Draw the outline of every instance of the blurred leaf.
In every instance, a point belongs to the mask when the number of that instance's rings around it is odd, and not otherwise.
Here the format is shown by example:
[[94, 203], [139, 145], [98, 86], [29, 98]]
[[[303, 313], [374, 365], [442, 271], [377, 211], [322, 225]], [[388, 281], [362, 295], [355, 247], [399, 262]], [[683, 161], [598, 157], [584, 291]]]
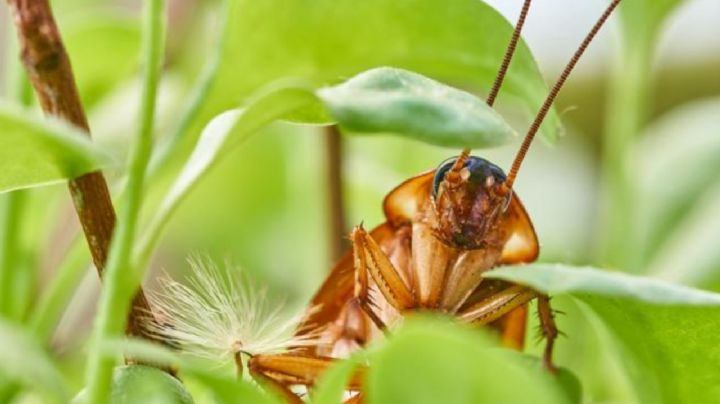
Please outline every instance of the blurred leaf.
[[[268, 395], [261, 390], [245, 381], [224, 377], [217, 367], [217, 363], [185, 356], [164, 346], [138, 339], [122, 339], [120, 340], [111, 340], [103, 342], [103, 350], [105, 354], [115, 356], [121, 353], [145, 362], [179, 369], [183, 375], [189, 375], [207, 387], [215, 396], [219, 403], [241, 402], [246, 403], [262, 403], [267, 404], [278, 403], [273, 396]], [[135, 402], [146, 402], [142, 399]]]
[[0, 192], [43, 185], [79, 176], [100, 167], [105, 157], [85, 134], [57, 120], [41, 118], [32, 113], [15, 108], [9, 105], [0, 103]]
[[363, 73], [343, 84], [315, 91], [303, 81], [285, 80], [273, 83], [248, 102], [244, 109], [228, 111], [217, 116], [205, 127], [192, 154], [164, 199], [142, 245], [140, 259], [146, 259], [170, 216], [198, 181], [229, 150], [272, 121], [300, 112], [307, 113], [312, 107], [316, 116], [325, 115], [322, 109], [318, 109], [313, 106], [319, 99], [341, 126], [356, 132], [390, 132], [436, 144], [461, 147], [485, 147], [502, 143], [514, 133], [503, 119], [481, 100], [469, 94], [444, 85], [411, 72], [389, 68], [378, 68]]
[[502, 349], [495, 349], [487, 337], [476, 331], [436, 320], [411, 319], [372, 354], [368, 379], [367, 394], [368, 402], [389, 403], [488, 403], [505, 402], [562, 403], [567, 401], [549, 373], [530, 371], [522, 359], [504, 354]]
[[649, 270], [658, 275], [677, 281], [697, 284], [720, 263], [713, 241], [712, 230], [719, 228], [708, 223], [720, 220], [720, 216], [715, 208], [720, 194], [713, 191], [720, 182], [720, 135], [720, 117], [720, 99], [712, 98], [683, 105], [665, 115], [648, 127], [636, 148], [638, 164], [638, 205], [643, 207], [637, 213], [638, 242], [646, 265], [650, 264]]
[[[582, 386], [579, 380], [575, 374], [566, 368], [559, 367], [553, 376], [555, 381], [567, 398], [569, 402], [576, 403], [582, 402]], [[508, 356], [509, 360], [515, 361], [524, 366], [531, 372], [537, 373], [542, 378], [547, 371], [543, 366], [541, 357], [513, 350], [503, 349], [497, 353]]]
[[282, 401], [266, 393], [244, 380], [232, 380], [215, 376], [209, 372], [201, 374], [195, 373], [193, 376], [211, 390], [218, 403], [242, 403], [265, 404], [280, 404]]
[[113, 378], [113, 384], [110, 403], [114, 404], [147, 403], [172, 403], [189, 404], [195, 402], [178, 379], [163, 371], [153, 367], [138, 365], [130, 365], [115, 368]]
[[314, 404], [335, 404], [343, 401], [345, 389], [350, 378], [360, 361], [358, 354], [351, 357], [337, 362], [321, 375], [313, 391], [310, 402]]
[[645, 277], [635, 276], [619, 272], [614, 272], [588, 267], [576, 267], [559, 264], [533, 264], [531, 265], [508, 266], [486, 273], [483, 277], [501, 279], [526, 285], [538, 290], [552, 294], [586, 294], [630, 299], [654, 304], [677, 305], [715, 305], [720, 306], [720, 294], [713, 293], [670, 283], [662, 280]]
[[[390, 2], [379, 0], [362, 1], [340, 0], [303, 1], [299, 0], [263, 1], [233, 0], [230, 7], [219, 71], [197, 123], [202, 125], [219, 112], [234, 107], [267, 83], [280, 78], [293, 77], [312, 81], [317, 86], [337, 83], [362, 71], [381, 66], [391, 66], [411, 70], [438, 79], [478, 88], [490, 88], [500, 64], [514, 26], [487, 4], [476, 0], [402, 0]], [[509, 70], [501, 95], [508, 95], [534, 114], [542, 103], [547, 93], [547, 87], [527, 46], [521, 41]], [[554, 137], [559, 127], [559, 119], [553, 110], [543, 126], [548, 137]]]
[[163, 228], [172, 214], [189, 192], [206, 172], [222, 158], [222, 151], [229, 149], [247, 139], [248, 136], [269, 123], [303, 107], [315, 100], [315, 95], [303, 85], [284, 84], [273, 85], [251, 100], [244, 109], [227, 111], [214, 118], [204, 129], [193, 152], [162, 202], [158, 212], [155, 216], [142, 242], [139, 259], [143, 260], [147, 259]]
[[377, 68], [362, 73], [339, 85], [321, 89], [318, 94], [340, 126], [349, 131], [360, 133], [394, 133], [432, 144], [449, 147], [489, 147], [506, 143], [514, 133], [511, 127], [484, 101], [468, 93], [442, 84], [415, 73], [393, 68]]
[[637, 36], [643, 37], [648, 34], [653, 35], [660, 27], [665, 20], [677, 7], [683, 3], [683, 0], [636, 0], [634, 1], [626, 1], [621, 4], [620, 8], [625, 27], [628, 31], [625, 36], [631, 41]]
[[133, 73], [137, 68], [140, 49], [141, 35], [139, 23], [135, 19], [110, 15], [98, 15], [96, 12], [73, 20], [68, 23], [63, 31], [63, 38], [70, 57], [84, 107], [91, 109], [106, 93]]
[[487, 276], [526, 285], [548, 294], [568, 294], [587, 304], [603, 321], [620, 343], [624, 351], [623, 361], [641, 402], [667, 402], [678, 403], [717, 402], [720, 398], [720, 376], [717, 371], [717, 366], [720, 361], [720, 336], [715, 330], [720, 319], [720, 295], [673, 284], [658, 280], [598, 270], [591, 268], [577, 268], [561, 265], [536, 264], [522, 266], [506, 267], [488, 272]]
[[4, 381], [16, 381], [22, 383], [28, 387], [49, 393], [56, 402], [67, 402], [68, 393], [62, 376], [32, 335], [28, 334], [22, 329], [0, 319], [0, 378]]
[[710, 190], [694, 196], [697, 200], [692, 204], [693, 209], [685, 213], [683, 221], [676, 226], [654, 258], [648, 266], [648, 273], [661, 278], [680, 283], [699, 286], [708, 286], [716, 284], [720, 278], [720, 251], [717, 247], [720, 239], [720, 212], [718, 208], [720, 201], [720, 183], [716, 183]]

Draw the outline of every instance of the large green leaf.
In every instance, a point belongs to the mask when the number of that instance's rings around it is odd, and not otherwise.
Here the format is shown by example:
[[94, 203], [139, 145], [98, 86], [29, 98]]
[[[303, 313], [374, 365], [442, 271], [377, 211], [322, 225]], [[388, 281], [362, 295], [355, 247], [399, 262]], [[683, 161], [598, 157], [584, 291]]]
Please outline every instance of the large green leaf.
[[228, 111], [214, 118], [203, 131], [193, 152], [166, 196], [148, 231], [142, 250], [142, 256], [146, 258], [168, 219], [186, 196], [207, 172], [227, 151], [270, 122], [282, 118], [305, 116], [324, 117], [330, 116], [341, 126], [356, 134], [371, 133], [392, 133], [406, 137], [419, 139], [432, 144], [460, 147], [486, 147], [502, 143], [511, 137], [513, 131], [497, 113], [479, 98], [409, 71], [392, 68], [376, 68], [359, 75], [342, 84], [315, 90], [305, 82], [290, 80], [272, 84], [250, 100], [244, 109]]
[[15, 108], [9, 105], [0, 103], [0, 192], [42, 185], [78, 176], [98, 168], [106, 159], [104, 154], [92, 144], [87, 136], [65, 124], [52, 119], [43, 119], [32, 113]]
[[63, 26], [63, 38], [70, 56], [83, 104], [87, 108], [94, 106], [106, 93], [129, 77], [137, 69], [140, 47], [141, 37], [139, 20], [115, 15], [97, 15], [97, 13], [90, 13], [73, 19]]
[[[349, 0], [319, 0], [311, 2], [301, 0], [265, 1], [231, 0], [219, 71], [199, 119], [200, 126], [220, 112], [236, 106], [266, 84], [279, 78], [294, 77], [312, 81], [318, 86], [337, 83], [362, 71], [381, 66], [404, 68], [438, 79], [459, 83], [475, 89], [489, 88], [499, 67], [513, 28], [498, 12], [480, 0], [400, 0], [396, 1], [370, 0], [360, 2]], [[509, 70], [503, 93], [522, 103], [534, 115], [547, 93], [547, 87], [527, 46], [521, 41]], [[556, 114], [552, 111], [548, 118], [545, 133], [553, 137], [560, 124]]]
[[62, 376], [32, 335], [17, 327], [0, 319], [0, 380], [20, 382], [28, 387], [40, 390], [49, 394], [48, 398], [52, 398], [57, 402], [67, 402], [68, 392]]
[[720, 138], [720, 120], [716, 117], [720, 109], [720, 98], [712, 98], [683, 105], [665, 115], [648, 127], [636, 148], [638, 167], [638, 204], [643, 207], [637, 213], [638, 242], [648, 268], [653, 274], [684, 283], [702, 285], [720, 265], [720, 252], [714, 246], [719, 236], [720, 220], [717, 204], [720, 199]]
[[214, 118], [203, 131], [193, 152], [177, 178], [164, 198], [158, 211], [153, 218], [141, 244], [139, 259], [144, 260], [148, 258], [164, 227], [171, 216], [188, 194], [211, 167], [218, 163], [224, 151], [240, 143], [253, 133], [269, 123], [311, 104], [316, 98], [313, 92], [301, 84], [292, 85], [286, 84], [272, 85], [251, 100], [245, 109], [227, 111]]
[[414, 321], [410, 319], [384, 344], [371, 354], [370, 369], [367, 382], [367, 397], [369, 402], [386, 403], [510, 403], [532, 402], [537, 403], [559, 403], [568, 402], [562, 390], [548, 373], [530, 369], [524, 359], [516, 355], [508, 355], [504, 349], [495, 349], [487, 336], [477, 331], [435, 320]]
[[720, 335], [715, 330], [720, 319], [720, 295], [652, 279], [588, 268], [577, 268], [559, 265], [537, 264], [532, 265], [498, 268], [485, 276], [523, 284], [552, 295], [567, 294], [581, 301], [597, 314], [620, 343], [623, 350], [623, 363], [641, 402], [693, 403], [702, 402], [717, 402], [720, 397], [720, 375], [717, 371], [720, 361]]
[[395, 133], [433, 144], [451, 147], [487, 147], [506, 143], [514, 133], [501, 116], [480, 99], [470, 94], [442, 84], [418, 74], [394, 68], [377, 68], [362, 73], [339, 85], [321, 89], [318, 94], [333, 118], [344, 128], [352, 132], [365, 133]]

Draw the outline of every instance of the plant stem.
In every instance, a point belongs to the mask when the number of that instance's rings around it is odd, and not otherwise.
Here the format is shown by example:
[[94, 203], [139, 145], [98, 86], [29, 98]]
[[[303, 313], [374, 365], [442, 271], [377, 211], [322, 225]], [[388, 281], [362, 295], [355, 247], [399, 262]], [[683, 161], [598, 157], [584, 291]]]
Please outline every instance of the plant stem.
[[331, 263], [341, 257], [346, 247], [344, 240], [346, 232], [346, 224], [344, 203], [342, 191], [342, 162], [343, 150], [342, 137], [340, 132], [336, 125], [324, 127], [325, 134], [324, 138], [326, 157], [326, 176], [327, 204], [329, 212], [328, 227], [328, 243]]
[[[58, 117], [76, 126], [89, 134], [89, 126], [78, 93], [69, 59], [53, 16], [48, 0], [7, 0], [18, 34], [21, 51], [21, 58], [42, 108], [46, 114]], [[107, 184], [102, 173], [97, 171], [82, 176], [69, 181], [70, 193], [95, 265], [101, 275], [105, 266], [115, 223], [115, 215], [111, 201]], [[128, 320], [128, 332], [134, 335], [141, 335], [139, 318], [143, 311], [150, 310], [144, 295], [141, 289], [136, 295], [133, 307]]]
[[[0, 196], [0, 232], [0, 315], [11, 317], [15, 295], [14, 290], [16, 285], [15, 276], [18, 270], [18, 256], [20, 252], [19, 233], [20, 227], [20, 219], [22, 215], [25, 196], [25, 191], [14, 191]], [[8, 35], [6, 52], [8, 56], [6, 82], [6, 92], [9, 99], [17, 100], [21, 105], [28, 105], [31, 100], [24, 89], [28, 84], [27, 77], [22, 71], [20, 64], [12, 55], [17, 52], [17, 43]]]
[[151, 155], [157, 91], [161, 70], [164, 47], [164, 0], [146, 0], [144, 4], [143, 42], [144, 67], [143, 88], [140, 109], [140, 123], [137, 134], [131, 149], [126, 197], [117, 234], [110, 253], [100, 303], [93, 333], [93, 343], [86, 374], [89, 403], [101, 403], [107, 400], [110, 391], [114, 359], [103, 354], [101, 346], [102, 341], [122, 335], [122, 319], [127, 317], [132, 293], [141, 281], [140, 271], [131, 267], [131, 259], [139, 214], [142, 202], [143, 186], [146, 170]]
[[635, 193], [632, 168], [632, 150], [637, 133], [641, 130], [645, 119], [651, 78], [651, 65], [653, 50], [653, 35], [636, 35], [631, 38], [626, 34], [620, 62], [616, 64], [611, 81], [606, 120], [607, 123], [603, 156], [604, 216], [604, 226], [601, 257], [603, 265], [609, 265], [629, 271], [635, 270], [637, 265], [633, 242], [635, 231], [633, 227]]
[[21, 191], [15, 191], [3, 196], [3, 200], [0, 201], [0, 224], [2, 224], [0, 231], [0, 315], [2, 315], [10, 317], [13, 312], [15, 278], [14, 274], [18, 269], [18, 262], [19, 244], [18, 235], [20, 227], [19, 225], [25, 193]]
[[[174, 156], [177, 151], [182, 148], [187, 135], [203, 106], [213, 84], [220, 64], [224, 34], [224, 29], [221, 28], [217, 47], [213, 51], [210, 61], [204, 67], [199, 78], [195, 83], [189, 97], [189, 101], [185, 106], [177, 125], [172, 131], [166, 142], [158, 146], [156, 152], [152, 157], [148, 169], [148, 176], [156, 177], [166, 165], [170, 158]], [[227, 12], [227, 3], [221, 8], [223, 12]]]
[[[186, 136], [206, 99], [217, 72], [222, 49], [223, 27], [218, 30], [221, 34], [218, 43], [190, 93], [188, 102], [186, 103], [178, 123], [172, 131], [165, 143], [158, 145], [151, 158], [144, 183], [146, 188], [151, 187], [152, 181], [162, 175], [162, 169], [166, 167], [169, 159], [175, 155], [182, 146]], [[57, 323], [62, 312], [68, 303], [71, 289], [79, 283], [84, 268], [80, 252], [76, 250], [81, 240], [77, 239], [72, 242], [59, 267], [56, 277], [48, 287], [41, 298], [41, 302], [33, 311], [33, 324], [41, 339], [45, 340], [51, 336], [52, 329]], [[127, 184], [121, 183], [116, 191], [116, 197], [123, 199]], [[226, 1], [222, 10], [226, 10], [227, 6]]]
[[75, 289], [82, 279], [87, 267], [87, 253], [81, 243], [73, 241], [73, 242], [63, 261], [59, 266], [54, 277], [36, 303], [29, 322], [39, 340], [45, 342], [51, 338], [54, 330]]

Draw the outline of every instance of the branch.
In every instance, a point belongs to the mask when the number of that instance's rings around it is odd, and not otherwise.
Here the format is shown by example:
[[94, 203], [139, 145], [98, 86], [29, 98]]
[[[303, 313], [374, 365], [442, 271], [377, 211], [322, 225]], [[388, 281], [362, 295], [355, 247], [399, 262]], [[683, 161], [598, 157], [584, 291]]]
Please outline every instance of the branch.
[[[90, 134], [88, 122], [79, 97], [69, 58], [66, 52], [49, 4], [48, 0], [7, 0], [16, 27], [21, 48], [21, 59], [31, 81], [40, 104], [45, 114], [61, 118]], [[95, 265], [100, 276], [104, 269], [115, 224], [115, 215], [106, 181], [101, 171], [95, 171], [69, 181], [69, 190]], [[126, 334], [144, 337], [141, 319], [144, 314], [149, 312], [150, 306], [141, 288], [133, 299], [133, 307], [128, 318]]]

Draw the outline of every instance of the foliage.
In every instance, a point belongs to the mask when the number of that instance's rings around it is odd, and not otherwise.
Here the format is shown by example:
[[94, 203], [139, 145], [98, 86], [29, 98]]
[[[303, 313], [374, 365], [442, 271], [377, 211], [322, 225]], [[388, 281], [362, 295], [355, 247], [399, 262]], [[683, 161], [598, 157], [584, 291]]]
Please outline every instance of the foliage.
[[101, 167], [107, 160], [106, 155], [91, 143], [85, 134], [57, 120], [45, 121], [30, 112], [5, 104], [0, 104], [0, 131], [3, 135], [0, 139], [0, 158], [2, 175], [0, 177], [0, 192], [43, 185], [78, 176]]

